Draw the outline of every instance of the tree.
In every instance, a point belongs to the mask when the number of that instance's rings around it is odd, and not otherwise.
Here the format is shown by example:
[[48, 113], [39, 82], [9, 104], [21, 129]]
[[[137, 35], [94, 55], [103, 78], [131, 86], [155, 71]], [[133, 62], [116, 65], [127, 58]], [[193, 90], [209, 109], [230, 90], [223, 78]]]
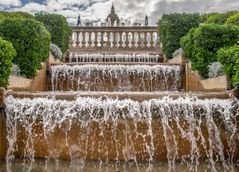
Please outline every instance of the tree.
[[13, 46], [10, 42], [6, 41], [1, 38], [0, 39], [0, 87], [4, 87], [6, 88], [8, 84], [8, 79], [11, 72], [12, 62], [13, 58], [17, 57], [16, 56], [16, 52]]
[[190, 14], [182, 13], [184, 14], [175, 13], [173, 14], [164, 14], [159, 22], [159, 33], [161, 42], [163, 46], [163, 49], [165, 54], [168, 58], [172, 58], [172, 55], [174, 51], [180, 48], [180, 38], [186, 34], [187, 34], [190, 29], [196, 27], [198, 27], [200, 22], [200, 17], [198, 13]]
[[192, 61], [192, 65], [193, 69], [197, 70], [200, 72], [203, 77], [207, 78], [208, 76], [208, 67], [212, 62], [216, 62], [217, 60], [217, 51], [221, 48], [229, 46], [233, 46], [235, 44], [239, 41], [239, 28], [235, 26], [231, 25], [230, 25], [205, 24], [207, 25], [201, 25], [199, 28], [191, 30], [186, 36], [181, 39], [181, 45], [183, 49], [185, 52], [186, 57]]
[[37, 20], [43, 22], [48, 31], [50, 32], [51, 36], [51, 42], [57, 45], [61, 50], [63, 54], [67, 51], [69, 44], [69, 38], [71, 35], [71, 29], [68, 24], [65, 18], [61, 15], [44, 13], [37, 13], [35, 17]]
[[21, 74], [27, 77], [34, 77], [37, 71], [41, 66], [41, 61], [45, 60], [49, 56], [50, 36], [49, 32], [46, 29], [43, 24], [33, 19], [27, 18], [22, 19], [20, 18], [6, 18], [0, 21], [0, 35], [6, 40], [11, 42], [17, 52], [17, 56], [13, 59], [13, 63], [17, 64], [21, 70]]

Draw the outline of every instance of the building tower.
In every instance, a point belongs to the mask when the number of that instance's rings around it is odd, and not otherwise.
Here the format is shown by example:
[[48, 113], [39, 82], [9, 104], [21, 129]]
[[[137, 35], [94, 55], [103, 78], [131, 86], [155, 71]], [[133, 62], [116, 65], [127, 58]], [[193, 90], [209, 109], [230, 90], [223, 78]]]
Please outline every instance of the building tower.
[[148, 21], [148, 17], [146, 13], [145, 20], [145, 26], [148, 26], [149, 22]]
[[79, 13], [77, 21], [77, 26], [81, 26], [81, 18]]
[[114, 25], [119, 26], [120, 22], [120, 20], [118, 16], [115, 12], [114, 4], [112, 4], [111, 11], [111, 13], [107, 16], [106, 21], [106, 23], [110, 23], [110, 26], [116, 26]]

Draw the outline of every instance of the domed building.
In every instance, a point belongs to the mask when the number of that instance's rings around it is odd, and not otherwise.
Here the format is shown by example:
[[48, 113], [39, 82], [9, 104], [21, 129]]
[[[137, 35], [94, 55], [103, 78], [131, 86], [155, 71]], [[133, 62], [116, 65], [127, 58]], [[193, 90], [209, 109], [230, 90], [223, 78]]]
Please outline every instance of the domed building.
[[120, 24], [120, 20], [118, 16], [115, 12], [115, 9], [113, 4], [111, 8], [111, 13], [107, 16], [106, 20], [106, 24], [107, 23], [111, 26], [119, 26]]

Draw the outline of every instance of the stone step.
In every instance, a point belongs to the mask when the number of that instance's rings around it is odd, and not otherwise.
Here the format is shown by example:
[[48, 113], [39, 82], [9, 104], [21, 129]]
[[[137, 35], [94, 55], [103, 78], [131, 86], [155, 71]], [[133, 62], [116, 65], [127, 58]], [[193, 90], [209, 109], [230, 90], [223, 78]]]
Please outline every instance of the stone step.
[[182, 70], [180, 65], [156, 64], [158, 65], [126, 65], [90, 64], [81, 64], [83, 65], [67, 63], [69, 64], [54, 65], [50, 66], [51, 88], [53, 92], [58, 90], [63, 91], [170, 91], [181, 90], [182, 86]]
[[55, 97], [56, 99], [69, 100], [73, 100], [77, 97], [89, 97], [98, 98], [102, 97], [105, 98], [120, 99], [118, 100], [128, 99], [140, 102], [145, 101], [143, 100], [158, 99], [167, 96], [171, 98], [176, 98], [188, 96], [192, 97], [196, 97], [199, 99], [209, 99], [213, 98], [218, 99], [229, 99], [231, 98], [229, 92], [204, 92], [206, 93], [200, 92], [187, 93], [185, 92], [81, 92], [77, 91], [73, 92], [50, 92], [52, 91], [47, 92], [43, 92], [23, 91], [8, 91], [6, 95], [6, 96], [10, 96], [10, 95], [16, 98], [30, 98], [30, 99], [39, 97], [42, 98], [46, 98], [46, 97], [50, 98]]

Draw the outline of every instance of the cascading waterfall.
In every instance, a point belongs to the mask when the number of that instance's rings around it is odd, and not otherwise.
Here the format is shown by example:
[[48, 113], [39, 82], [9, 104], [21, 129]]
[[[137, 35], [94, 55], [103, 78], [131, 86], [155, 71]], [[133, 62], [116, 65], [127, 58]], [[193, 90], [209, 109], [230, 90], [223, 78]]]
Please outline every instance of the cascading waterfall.
[[152, 62], [158, 62], [162, 60], [162, 57], [158, 54], [103, 54], [91, 53], [93, 54], [88, 53], [84, 54], [85, 53], [70, 53], [69, 58], [69, 62], [145, 62], [143, 63]]
[[[157, 99], [152, 99], [141, 102], [135, 101], [128, 99], [122, 100], [107, 98], [78, 97], [74, 100], [69, 101], [52, 98], [24, 98], [20, 99], [9, 96], [5, 99], [6, 108], [7, 138], [9, 146], [6, 158], [9, 171], [11, 168], [11, 163], [14, 162], [15, 156], [21, 149], [24, 152], [22, 156], [24, 160], [29, 162], [29, 170], [34, 162], [35, 153], [41, 154], [46, 160], [70, 157], [73, 166], [75, 162], [80, 162], [83, 171], [85, 161], [98, 157], [99, 162], [103, 162], [110, 163], [109, 160], [115, 160], [115, 167], [122, 160], [133, 163], [137, 166], [138, 162], [143, 159], [148, 160], [148, 167], [147, 171], [154, 171], [152, 164], [166, 155], [168, 161], [169, 171], [175, 170], [175, 162], [180, 160], [181, 164], [186, 164], [188, 170], [197, 171], [201, 160], [205, 160], [207, 165], [207, 170], [213, 171], [217, 171], [217, 164], [221, 163], [224, 171], [235, 171], [233, 164], [233, 157], [238, 151], [237, 143], [239, 142], [238, 123], [237, 102], [231, 100], [215, 99], [207, 99], [203, 100], [188, 96], [176, 98], [164, 97]], [[19, 147], [19, 143], [24, 143], [25, 147]]]
[[52, 90], [69, 91], [75, 90], [82, 91], [166, 91], [164, 90], [173, 91], [181, 89], [181, 67], [178, 65], [155, 65], [153, 66], [145, 65], [84, 65], [56, 65], [51, 67], [51, 82]]

